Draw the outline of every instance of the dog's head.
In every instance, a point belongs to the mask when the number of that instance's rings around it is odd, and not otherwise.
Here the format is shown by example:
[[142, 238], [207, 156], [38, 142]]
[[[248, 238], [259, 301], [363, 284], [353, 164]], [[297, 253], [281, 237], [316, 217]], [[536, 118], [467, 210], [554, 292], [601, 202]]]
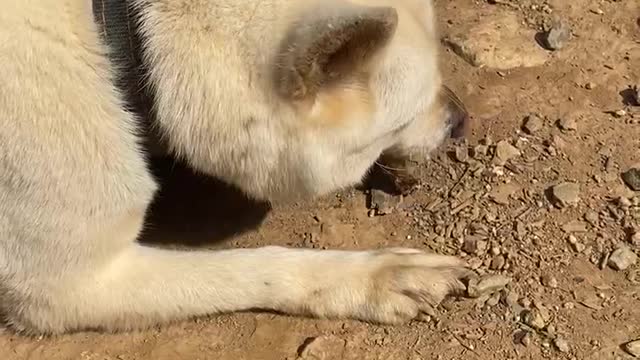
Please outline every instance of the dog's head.
[[453, 92], [442, 83], [438, 63], [438, 43], [431, 2], [424, 0], [360, 0], [360, 4], [340, 2], [324, 3], [303, 10], [284, 38], [274, 72], [274, 82], [279, 95], [296, 109], [298, 122], [305, 125], [301, 131], [314, 133], [314, 140], [321, 143], [311, 156], [306, 158], [303, 172], [308, 173], [312, 192], [322, 193], [360, 180], [379, 155], [392, 152], [394, 156], [407, 156], [413, 153], [428, 154], [449, 136], [462, 137], [467, 127], [468, 117], [463, 105]]
[[[265, 58], [264, 62], [251, 60], [259, 68], [244, 78], [254, 79], [251, 90], [238, 89], [246, 85], [234, 83], [224, 85], [225, 77], [236, 71], [235, 62], [219, 59], [229, 70], [213, 79], [217, 92], [205, 89], [217, 102], [216, 109], [205, 110], [211, 114], [199, 120], [225, 122], [223, 130], [215, 129], [210, 123], [185, 129], [185, 121], [170, 125], [167, 138], [172, 141], [172, 132], [183, 132], [182, 140], [174, 141], [173, 147], [189, 147], [181, 150], [195, 166], [237, 185], [253, 196], [272, 200], [301, 196], [321, 195], [360, 182], [382, 153], [408, 154], [417, 152], [427, 154], [442, 143], [448, 136], [461, 136], [467, 121], [466, 113], [458, 100], [442, 83], [438, 63], [438, 39], [434, 25], [435, 21], [430, 0], [323, 0], [313, 1], [267, 0], [268, 6], [258, 6], [250, 21], [269, 23], [243, 26], [237, 43], [257, 43], [245, 56]], [[204, 128], [216, 130], [215, 139], [228, 132], [232, 138], [207, 144]], [[270, 23], [268, 11], [280, 12], [278, 19]], [[181, 96], [167, 96], [166, 102], [174, 102]], [[197, 143], [185, 146], [198, 133]], [[176, 84], [168, 83], [163, 88], [180, 88]], [[212, 108], [209, 103], [191, 107]], [[225, 27], [224, 20], [215, 26]], [[195, 84], [183, 84], [187, 89]], [[160, 59], [162, 54], [151, 54]]]

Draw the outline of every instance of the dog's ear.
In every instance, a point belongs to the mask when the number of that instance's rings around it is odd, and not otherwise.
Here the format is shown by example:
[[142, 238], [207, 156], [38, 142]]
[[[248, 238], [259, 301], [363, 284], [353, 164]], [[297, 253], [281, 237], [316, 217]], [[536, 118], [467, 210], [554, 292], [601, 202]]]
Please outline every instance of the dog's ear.
[[397, 27], [398, 17], [396, 10], [390, 7], [374, 7], [354, 6], [347, 9], [336, 9], [320, 11], [314, 14], [311, 21], [296, 23], [285, 40], [276, 67], [276, 80], [279, 93], [287, 99], [299, 100], [315, 96], [322, 86], [342, 79], [360, 70], [388, 41], [393, 35]]

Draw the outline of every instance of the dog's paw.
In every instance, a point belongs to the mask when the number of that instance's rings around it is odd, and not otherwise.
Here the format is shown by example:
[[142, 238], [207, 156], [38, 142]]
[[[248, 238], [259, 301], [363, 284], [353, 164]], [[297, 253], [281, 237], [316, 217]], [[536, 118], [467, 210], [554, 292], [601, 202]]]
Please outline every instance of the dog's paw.
[[367, 253], [365, 261], [352, 264], [345, 269], [344, 277], [335, 290], [330, 292], [333, 296], [315, 299], [324, 303], [321, 307], [337, 316], [357, 319], [369, 322], [388, 324], [401, 324], [420, 317], [425, 314], [432, 315], [435, 308], [447, 295], [462, 294], [466, 288], [462, 281], [472, 273], [459, 258], [425, 253], [414, 249], [394, 248]]

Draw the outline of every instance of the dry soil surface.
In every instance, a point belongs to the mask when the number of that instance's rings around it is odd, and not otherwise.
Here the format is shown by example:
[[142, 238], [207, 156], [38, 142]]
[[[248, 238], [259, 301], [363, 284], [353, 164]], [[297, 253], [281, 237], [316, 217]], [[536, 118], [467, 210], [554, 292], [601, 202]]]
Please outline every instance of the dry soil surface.
[[[276, 207], [245, 201], [238, 193], [210, 179], [198, 177], [176, 165], [157, 165], [166, 184], [152, 214], [147, 240], [163, 243], [180, 238], [181, 244], [214, 247], [253, 247], [271, 244], [301, 247], [354, 249], [405, 246], [464, 256], [480, 274], [503, 274], [512, 280], [505, 288], [477, 299], [448, 299], [430, 320], [394, 327], [370, 325], [354, 321], [331, 321], [288, 317], [269, 313], [251, 313], [211, 316], [148, 331], [122, 334], [84, 333], [48, 338], [25, 338], [6, 331], [0, 335], [0, 359], [77, 359], [81, 360], [134, 359], [448, 359], [630, 359], [624, 344], [640, 338], [640, 262], [633, 257], [640, 252], [640, 193], [623, 181], [622, 173], [640, 165], [640, 107], [632, 86], [640, 85], [640, 3], [636, 0], [437, 0], [442, 39], [442, 63], [448, 85], [463, 99], [474, 117], [473, 135], [465, 142], [447, 144], [421, 167], [421, 187], [403, 199], [381, 196], [391, 207], [384, 212], [369, 209], [370, 189], [354, 189], [309, 202]], [[550, 28], [554, 51], [544, 49]]]

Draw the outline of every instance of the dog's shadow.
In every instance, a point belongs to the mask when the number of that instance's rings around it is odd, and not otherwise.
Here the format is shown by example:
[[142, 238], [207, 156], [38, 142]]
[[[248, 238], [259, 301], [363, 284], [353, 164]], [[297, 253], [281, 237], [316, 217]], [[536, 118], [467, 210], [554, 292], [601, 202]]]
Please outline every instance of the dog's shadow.
[[161, 246], [196, 247], [218, 245], [234, 236], [256, 228], [262, 223], [271, 208], [268, 203], [251, 200], [238, 189], [212, 177], [197, 173], [182, 163], [172, 158], [152, 159], [152, 170], [161, 187], [148, 211], [144, 230], [140, 239], [142, 243]]
[[[152, 171], [156, 179], [160, 184], [160, 189], [147, 213], [144, 230], [139, 241], [153, 246], [174, 247], [198, 247], [220, 245], [233, 237], [258, 228], [271, 210], [270, 203], [252, 200], [237, 188], [212, 177], [196, 172], [186, 165], [172, 158], [152, 159]], [[363, 182], [354, 188], [362, 192], [371, 189], [378, 189], [388, 193], [398, 194], [399, 190], [392, 176], [377, 166], [373, 166]]]

